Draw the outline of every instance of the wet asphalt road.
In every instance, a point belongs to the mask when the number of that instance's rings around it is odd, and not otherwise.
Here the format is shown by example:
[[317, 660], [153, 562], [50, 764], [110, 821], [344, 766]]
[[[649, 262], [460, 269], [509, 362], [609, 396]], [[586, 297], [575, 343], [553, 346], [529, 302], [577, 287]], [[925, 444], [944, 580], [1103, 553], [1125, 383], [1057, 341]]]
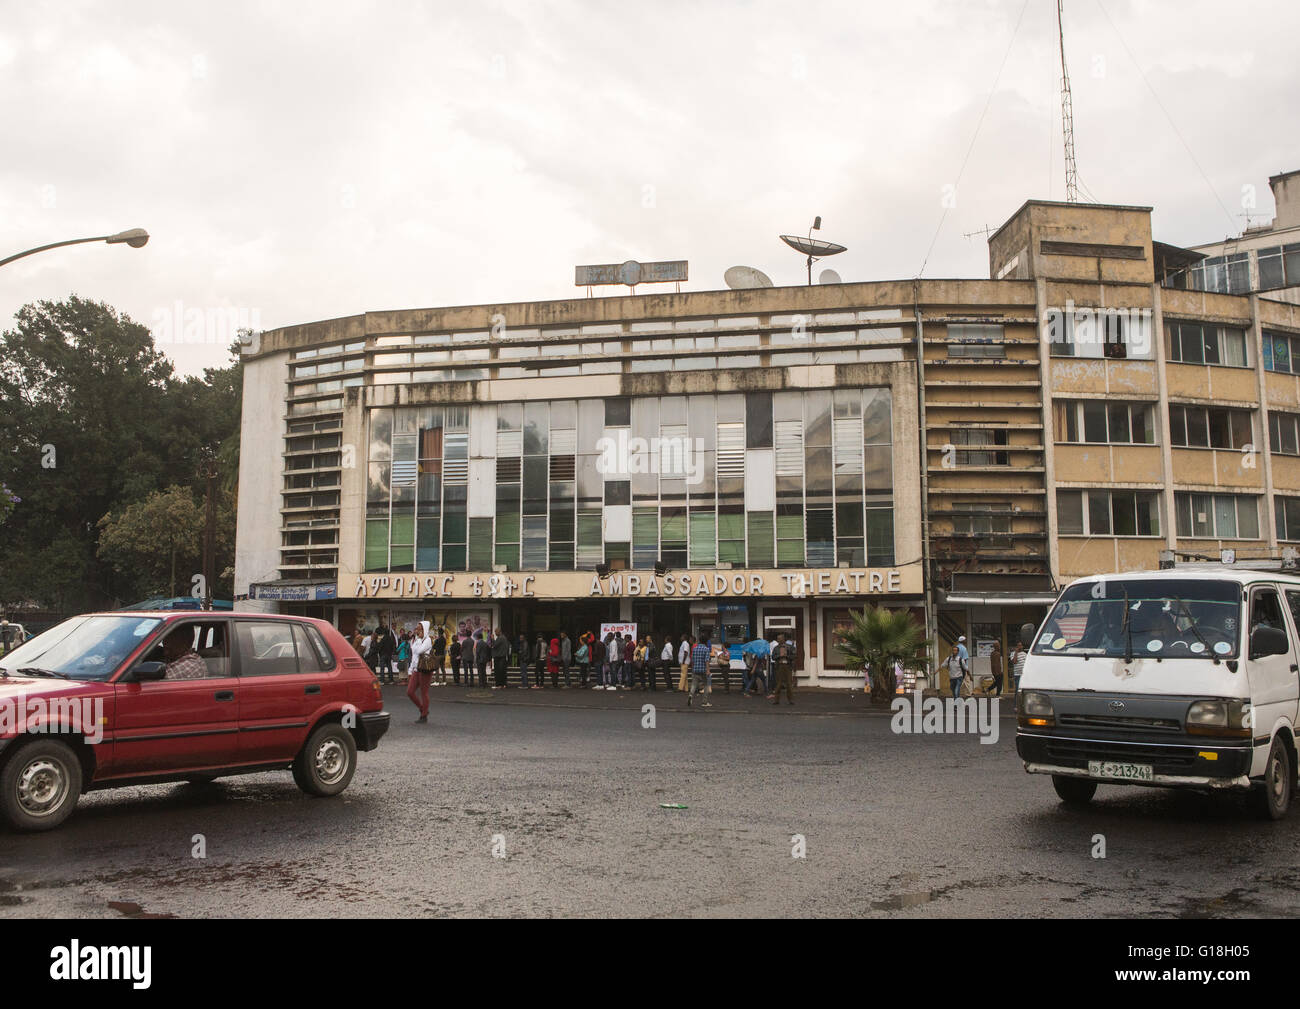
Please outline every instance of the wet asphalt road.
[[[429, 726], [418, 726], [400, 687], [388, 687], [394, 726], [377, 751], [364, 755], [349, 791], [334, 799], [311, 799], [299, 793], [288, 773], [227, 779], [210, 786], [166, 785], [92, 793], [60, 830], [44, 835], [0, 834], [0, 914], [7, 916], [587, 916], [841, 915], [864, 916], [1294, 916], [1300, 908], [1300, 808], [1279, 825], [1255, 819], [1243, 798], [1111, 787], [1085, 812], [1066, 811], [1057, 801], [1048, 778], [1025, 776], [1014, 751], [1014, 723], [1007, 704], [997, 744], [983, 746], [976, 737], [894, 735], [888, 717], [858, 705], [834, 714], [728, 698], [710, 711], [680, 711], [680, 695], [658, 695], [657, 728], [641, 729], [641, 695], [610, 695], [589, 708], [502, 702], [505, 695], [437, 689]], [[794, 834], [806, 838], [806, 858], [791, 858]], [[1097, 834], [1105, 837], [1106, 859], [1092, 858]], [[196, 833], [205, 837], [206, 858], [193, 858]]]

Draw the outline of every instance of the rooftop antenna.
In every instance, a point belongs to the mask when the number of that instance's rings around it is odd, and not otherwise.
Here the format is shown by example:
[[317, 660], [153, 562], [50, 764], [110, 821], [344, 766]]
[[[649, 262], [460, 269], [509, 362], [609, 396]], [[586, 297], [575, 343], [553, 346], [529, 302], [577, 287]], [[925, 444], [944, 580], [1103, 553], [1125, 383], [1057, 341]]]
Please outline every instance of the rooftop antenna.
[[987, 236], [993, 234], [998, 230], [986, 225], [984, 228], [963, 234], [964, 238], [969, 239], [979, 235]]
[[1063, 31], [1063, 0], [1057, 0], [1058, 18], [1058, 35], [1062, 75], [1062, 104], [1066, 189], [1066, 201], [1070, 203], [1078, 202], [1078, 179], [1074, 145], [1072, 106], [1072, 98], [1064, 50]]
[[784, 235], [779, 236], [787, 245], [807, 256], [808, 286], [812, 286], [812, 266], [815, 260], [846, 251], [846, 247], [818, 239], [811, 239], [811, 230], [821, 230], [822, 217], [817, 216], [809, 230], [807, 237]]

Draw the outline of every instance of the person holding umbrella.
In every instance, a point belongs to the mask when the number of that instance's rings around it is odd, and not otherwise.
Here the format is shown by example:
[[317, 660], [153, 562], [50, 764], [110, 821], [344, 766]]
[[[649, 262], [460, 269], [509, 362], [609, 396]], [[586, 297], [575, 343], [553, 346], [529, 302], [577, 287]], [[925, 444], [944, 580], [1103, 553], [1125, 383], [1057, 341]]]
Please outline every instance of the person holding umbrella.
[[759, 638], [744, 644], [741, 650], [747, 665], [742, 684], [742, 693], [748, 697], [759, 681], [762, 681], [764, 694], [767, 687], [766, 667], [770, 653], [770, 644], [765, 640]]

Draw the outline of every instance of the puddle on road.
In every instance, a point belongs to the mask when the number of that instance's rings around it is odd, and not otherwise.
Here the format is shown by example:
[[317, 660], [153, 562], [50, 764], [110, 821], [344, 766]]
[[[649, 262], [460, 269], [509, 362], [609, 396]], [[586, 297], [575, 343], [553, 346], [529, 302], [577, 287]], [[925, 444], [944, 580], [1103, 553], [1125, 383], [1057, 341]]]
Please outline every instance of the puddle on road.
[[1216, 897], [1184, 897], [1180, 899], [1181, 908], [1172, 912], [1175, 919], [1212, 919], [1224, 917], [1235, 917], [1245, 914], [1258, 913], [1259, 905], [1253, 892], [1245, 888], [1238, 888]]
[[7, 879], [0, 879], [0, 907], [8, 907], [19, 906], [30, 902], [30, 898], [19, 895], [16, 891], [21, 890], [22, 887]]
[[[895, 894], [878, 901], [873, 901], [870, 907], [874, 910], [888, 911], [908, 909], [926, 904], [968, 889], [980, 890], [1001, 888], [1006, 886], [1013, 881], [1003, 875], [986, 879], [974, 879], [964, 880], [941, 887]], [[919, 883], [919, 874], [909, 872], [890, 878], [903, 885]]]
[[899, 894], [879, 901], [873, 901], [871, 907], [875, 910], [897, 910], [919, 906], [929, 902], [939, 895], [936, 891], [922, 891], [920, 892]]
[[138, 903], [126, 901], [108, 901], [108, 908], [117, 911], [125, 917], [135, 919], [174, 919], [175, 915], [167, 913], [149, 913]]

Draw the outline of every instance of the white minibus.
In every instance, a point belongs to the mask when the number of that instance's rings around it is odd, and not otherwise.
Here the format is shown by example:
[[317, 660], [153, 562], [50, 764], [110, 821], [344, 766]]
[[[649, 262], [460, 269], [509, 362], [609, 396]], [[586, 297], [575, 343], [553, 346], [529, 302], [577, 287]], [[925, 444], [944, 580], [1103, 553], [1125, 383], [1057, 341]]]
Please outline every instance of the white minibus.
[[1300, 695], [1300, 577], [1281, 572], [1242, 570], [1224, 565], [1092, 576], [1074, 581], [1063, 590], [1036, 634], [1025, 663], [1017, 701], [1017, 750], [1028, 773], [1051, 775], [1056, 792], [1066, 804], [1087, 804], [1100, 784], [1253, 790], [1262, 814], [1276, 820], [1286, 815], [1297, 780], [1295, 726]]

